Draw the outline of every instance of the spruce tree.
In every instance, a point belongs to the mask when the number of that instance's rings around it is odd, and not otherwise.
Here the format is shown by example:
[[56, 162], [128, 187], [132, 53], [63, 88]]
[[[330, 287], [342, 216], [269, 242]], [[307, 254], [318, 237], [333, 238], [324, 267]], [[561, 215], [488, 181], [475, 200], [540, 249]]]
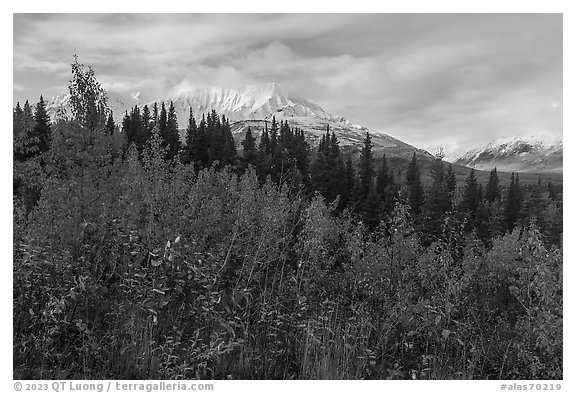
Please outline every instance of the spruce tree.
[[141, 120], [140, 135], [139, 140], [141, 145], [144, 146], [151, 140], [152, 130], [155, 124], [154, 124], [150, 110], [146, 104], [142, 110]]
[[17, 102], [17, 103], [13, 110], [13, 133], [14, 135], [18, 135], [22, 131], [21, 120], [23, 112], [19, 102]]
[[480, 202], [480, 198], [479, 187], [475, 173], [474, 169], [472, 169], [468, 177], [467, 177], [463, 194], [463, 198], [460, 204], [460, 209], [471, 214], [475, 212]]
[[501, 191], [498, 177], [496, 168], [491, 170], [489, 179], [487, 185], [486, 184], [485, 199], [490, 203], [499, 202], [501, 198]]
[[47, 113], [45, 103], [41, 95], [38, 104], [37, 102], [36, 109], [34, 115], [35, 124], [33, 132], [34, 137], [37, 138], [37, 150], [38, 154], [40, 154], [47, 151], [49, 147], [51, 136], [51, 128], [50, 119]]
[[196, 139], [193, 140], [193, 144], [191, 149], [191, 153], [197, 169], [206, 168], [209, 164], [209, 158], [208, 153], [209, 145], [210, 141], [207, 128], [207, 124], [205, 114], [203, 114], [202, 118], [197, 128]]
[[27, 99], [22, 110], [17, 111], [15, 116], [14, 133], [14, 143], [13, 147], [14, 157], [17, 161], [23, 162], [35, 156], [39, 153], [39, 143], [34, 131], [36, 126], [36, 122], [32, 113], [32, 109]]
[[362, 214], [363, 220], [368, 229], [372, 232], [377, 229], [380, 222], [380, 208], [381, 204], [377, 193], [374, 186], [373, 184], [363, 204], [363, 209]]
[[171, 160], [177, 156], [180, 150], [180, 138], [178, 130], [178, 125], [177, 118], [173, 101], [171, 101], [167, 117], [167, 126], [166, 133], [168, 144], [167, 159]]
[[198, 139], [198, 131], [194, 116], [193, 115], [192, 109], [190, 106], [189, 113], [189, 121], [188, 125], [186, 129], [186, 133], [185, 137], [186, 145], [183, 149], [182, 156], [182, 161], [184, 164], [188, 164], [196, 160], [193, 150], [194, 146]]
[[166, 108], [164, 102], [162, 102], [161, 107], [160, 114], [158, 118], [158, 126], [159, 134], [161, 138], [162, 142], [162, 147], [166, 147], [167, 143], [167, 138], [166, 134], [167, 128], [167, 123], [168, 121]]
[[537, 184], [530, 187], [529, 192], [523, 204], [521, 215], [524, 225], [529, 225], [531, 220], [536, 220], [537, 225], [542, 229], [544, 226], [544, 217], [547, 204], [543, 194], [544, 190], [541, 183], [540, 177]]
[[252, 132], [249, 126], [246, 132], [245, 137], [241, 144], [243, 148], [243, 157], [244, 167], [248, 167], [249, 165], [256, 166], [257, 160], [256, 139], [253, 137]]
[[130, 122], [131, 124], [130, 118], [130, 114], [129, 116], [128, 111], [126, 111], [123, 118], [122, 123], [122, 132], [126, 137], [128, 146], [131, 141], [130, 128], [131, 127]]
[[397, 192], [394, 183], [393, 176], [388, 166], [386, 155], [383, 152], [382, 161], [376, 179], [376, 191], [381, 203], [382, 212], [386, 215], [390, 214], [394, 208], [394, 202], [397, 196]]
[[152, 115], [152, 119], [153, 123], [152, 128], [152, 130], [154, 126], [158, 126], [159, 128], [159, 113], [158, 106], [156, 102], [154, 102], [153, 106]]
[[442, 233], [446, 214], [452, 209], [451, 196], [448, 186], [448, 176], [445, 171], [442, 159], [443, 155], [437, 155], [431, 169], [432, 184], [428, 190], [424, 208], [426, 219], [423, 223], [425, 230], [421, 233], [425, 239], [423, 243], [427, 245], [433, 241], [438, 239]]
[[258, 149], [260, 156], [264, 157], [271, 152], [270, 144], [270, 140], [267, 126], [265, 123], [265, 128], [262, 132], [261, 134], [260, 141]]
[[114, 134], [115, 129], [115, 125], [112, 112], [110, 110], [106, 124], [106, 132], [111, 136], [115, 135]]
[[348, 156], [346, 163], [345, 172], [345, 187], [343, 195], [343, 201], [345, 206], [350, 207], [354, 201], [355, 179], [355, 174], [354, 167], [352, 161], [351, 156]]
[[236, 163], [237, 153], [235, 142], [231, 131], [231, 127], [228, 119], [222, 114], [221, 130], [223, 141], [222, 161], [223, 165], [233, 165]]
[[418, 216], [422, 211], [422, 207], [424, 203], [424, 191], [421, 183], [420, 170], [416, 157], [416, 153], [413, 153], [413, 156], [408, 168], [406, 175], [406, 179], [408, 191], [409, 202], [413, 215]]
[[330, 171], [331, 171], [329, 159], [330, 143], [330, 136], [328, 131], [322, 135], [318, 148], [316, 156], [311, 168], [311, 186], [313, 190], [317, 191], [325, 197], [329, 202], [333, 201], [329, 195], [330, 185]]
[[346, 180], [343, 175], [345, 171], [345, 166], [337, 138], [334, 132], [332, 132], [329, 139], [327, 155], [328, 165], [328, 194], [330, 200], [334, 200], [339, 194], [341, 198], [339, 208], [343, 208], [343, 203], [342, 199]]
[[520, 214], [522, 210], [522, 195], [519, 183], [519, 178], [518, 174], [512, 173], [506, 196], [504, 203], [504, 222], [506, 231], [511, 231], [514, 227], [520, 218]]
[[22, 109], [18, 102], [14, 111], [13, 122], [14, 120], [13, 135], [13, 149], [14, 157], [17, 161], [22, 162], [33, 156], [35, 154], [36, 144], [33, 135], [33, 129], [35, 124], [31, 108], [27, 100], [24, 105], [24, 109]]
[[294, 132], [292, 146], [292, 155], [296, 162], [296, 166], [302, 177], [303, 186], [307, 187], [309, 184], [309, 145], [306, 140], [305, 135], [303, 130], [296, 129]]
[[220, 168], [223, 164], [223, 153], [224, 149], [225, 141], [224, 135], [222, 131], [222, 125], [218, 116], [214, 110], [208, 115], [207, 121], [207, 132], [210, 137], [209, 147], [208, 148], [209, 164], [211, 165], [217, 162]]
[[273, 153], [278, 143], [278, 125], [276, 121], [275, 116], [273, 116], [271, 124], [270, 133], [269, 131], [270, 137], [270, 148]]
[[385, 153], [383, 153], [381, 165], [378, 172], [376, 180], [376, 191], [380, 198], [384, 200], [386, 190], [390, 185], [391, 181], [390, 180], [390, 175], [389, 171], [386, 157]]
[[365, 201], [371, 189], [374, 175], [372, 146], [370, 134], [367, 131], [364, 139], [358, 166], [358, 176], [359, 180], [358, 197], [360, 202]]
[[453, 171], [452, 163], [450, 163], [448, 167], [447, 173], [446, 178], [447, 176], [446, 183], [447, 189], [449, 193], [453, 196], [456, 188], [456, 179], [455, 174]]
[[260, 140], [258, 147], [258, 158], [257, 173], [259, 181], [262, 185], [265, 181], [270, 171], [271, 151], [270, 144], [270, 140], [266, 121], [264, 124], [265, 125], [264, 129], [261, 133]]
[[126, 136], [128, 145], [133, 142], [140, 154], [144, 146], [142, 142], [142, 122], [140, 110], [136, 105], [131, 111], [129, 115], [127, 114], [128, 119], [125, 118], [125, 121], [123, 121], [123, 130]]

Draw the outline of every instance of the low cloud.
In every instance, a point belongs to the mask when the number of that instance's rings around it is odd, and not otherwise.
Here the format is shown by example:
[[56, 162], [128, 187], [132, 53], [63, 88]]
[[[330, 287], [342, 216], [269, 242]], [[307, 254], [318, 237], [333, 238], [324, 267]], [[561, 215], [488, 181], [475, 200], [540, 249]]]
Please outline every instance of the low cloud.
[[73, 14], [32, 15], [15, 14], [14, 22], [14, 99], [21, 101], [30, 94], [34, 97], [59, 84], [66, 90], [73, 54], [79, 54], [81, 62], [92, 65], [105, 87], [118, 92], [140, 91], [144, 99], [155, 99], [168, 95], [177, 95], [195, 88], [211, 86], [230, 87], [251, 83], [280, 82], [286, 90], [305, 96], [330, 111], [377, 130], [382, 130], [413, 144], [427, 146], [438, 141], [460, 146], [514, 132], [562, 133], [562, 15], [434, 15], [260, 14], [175, 15], [136, 14], [95, 15]]

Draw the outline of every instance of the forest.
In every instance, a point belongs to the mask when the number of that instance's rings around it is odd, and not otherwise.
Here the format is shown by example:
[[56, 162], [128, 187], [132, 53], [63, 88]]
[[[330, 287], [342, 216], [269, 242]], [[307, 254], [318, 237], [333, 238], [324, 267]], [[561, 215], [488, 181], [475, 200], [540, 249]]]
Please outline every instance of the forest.
[[367, 132], [358, 158], [345, 153], [339, 146], [338, 136], [328, 128], [317, 146], [311, 146], [302, 130], [274, 118], [261, 130], [249, 129], [240, 143], [234, 141], [229, 119], [216, 113], [191, 114], [182, 139], [173, 104], [161, 102], [125, 113], [121, 124], [116, 124], [94, 70], [74, 61], [69, 86], [71, 113], [58, 113], [52, 122], [42, 96], [35, 105], [17, 103], [13, 110], [13, 367], [14, 379], [563, 379], [562, 184], [521, 181], [522, 174], [491, 172], [487, 184], [481, 184], [472, 168], [464, 183], [458, 184], [452, 166], [438, 156], [425, 174], [415, 153], [399, 176], [383, 155], [376, 155]]

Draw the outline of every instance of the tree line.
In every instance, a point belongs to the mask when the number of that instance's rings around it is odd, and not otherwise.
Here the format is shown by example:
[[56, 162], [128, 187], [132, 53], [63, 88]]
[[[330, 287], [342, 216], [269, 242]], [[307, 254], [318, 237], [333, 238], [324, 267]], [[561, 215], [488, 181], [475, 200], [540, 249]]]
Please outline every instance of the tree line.
[[[526, 226], [533, 217], [551, 244], [558, 244], [560, 240], [561, 204], [558, 198], [558, 187], [549, 182], [545, 188], [540, 181], [522, 189], [518, 173], [512, 173], [506, 188], [501, 184], [496, 167], [491, 172], [488, 182], [483, 186], [477, 181], [475, 172], [472, 168], [459, 195], [455, 195], [457, 181], [451, 164], [446, 165], [441, 155], [437, 156], [430, 170], [431, 183], [425, 188], [422, 183], [420, 166], [415, 151], [407, 167], [405, 179], [395, 178], [384, 152], [377, 166], [370, 134], [366, 133], [357, 163], [353, 163], [352, 154], [342, 154], [337, 136], [328, 127], [314, 150], [307, 141], [304, 130], [290, 126], [287, 120], [279, 123], [272, 117], [269, 129], [267, 120], [257, 139], [253, 133], [251, 127], [247, 128], [238, 152], [232, 133], [229, 119], [213, 110], [203, 116], [197, 125], [192, 109], [182, 142], [173, 101], [167, 108], [164, 102], [140, 109], [137, 105], [124, 115], [121, 127], [115, 125], [112, 111], [94, 111], [108, 134], [112, 136], [117, 154], [125, 160], [130, 146], [134, 146], [141, 161], [154, 133], [158, 136], [165, 161], [191, 165], [196, 172], [213, 167], [220, 170], [229, 165], [237, 174], [243, 174], [250, 165], [255, 169], [261, 185], [269, 178], [275, 184], [288, 184], [294, 192], [301, 192], [309, 197], [318, 192], [329, 203], [336, 203], [336, 212], [350, 211], [372, 231], [385, 224], [397, 203], [406, 203], [410, 208], [410, 213], [425, 245], [440, 239], [444, 220], [450, 215], [465, 223], [466, 232], [474, 232], [488, 246], [492, 238], [513, 230], [519, 224]], [[33, 114], [28, 100], [21, 109], [19, 102], [14, 109], [14, 158], [21, 163], [48, 151], [51, 126], [44, 101], [41, 96]]]

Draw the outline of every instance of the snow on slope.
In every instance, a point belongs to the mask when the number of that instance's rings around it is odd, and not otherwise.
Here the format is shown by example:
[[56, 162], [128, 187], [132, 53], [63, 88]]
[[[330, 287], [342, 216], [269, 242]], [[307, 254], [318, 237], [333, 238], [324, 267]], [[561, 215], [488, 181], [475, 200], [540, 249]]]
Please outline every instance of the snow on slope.
[[545, 135], [530, 135], [532, 136], [512, 137], [506, 137], [500, 138], [480, 147], [470, 150], [454, 162], [457, 164], [464, 165], [472, 168], [484, 170], [489, 170], [495, 167], [504, 171], [527, 172], [562, 172], [563, 166], [563, 143], [561, 138]]
[[[136, 105], [140, 105], [139, 93], [125, 95], [107, 91], [108, 102], [108, 106], [113, 112], [117, 124], [119, 124], [126, 111], [128, 111]], [[67, 118], [71, 117], [70, 94], [62, 94], [54, 97], [47, 102], [46, 105], [47, 112], [53, 122], [59, 115]]]
[[[184, 129], [188, 122], [190, 108], [198, 122], [203, 114], [214, 110], [220, 115], [225, 115], [233, 124], [233, 132], [241, 133], [245, 130], [243, 123], [249, 121], [256, 121], [259, 125], [255, 130], [258, 134], [266, 121], [271, 121], [273, 116], [279, 121], [286, 120], [292, 125], [304, 129], [312, 142], [319, 140], [321, 134], [325, 132], [327, 125], [337, 134], [342, 146], [360, 146], [367, 131], [374, 137], [372, 141], [376, 149], [383, 148], [391, 148], [403, 153], [407, 151], [417, 151], [419, 155], [430, 155], [426, 152], [415, 148], [388, 135], [353, 123], [340, 116], [329, 113], [318, 105], [304, 98], [294, 94], [287, 94], [279, 84], [274, 83], [243, 86], [237, 89], [217, 88], [206, 88], [193, 90], [176, 96], [164, 98], [156, 101], [159, 105], [164, 101], [167, 107], [172, 100], [180, 127]], [[120, 124], [123, 115], [135, 105], [143, 106], [138, 94], [124, 95], [108, 92], [109, 107], [113, 111], [116, 122]], [[55, 97], [47, 105], [49, 113], [54, 119], [58, 110], [65, 110], [69, 113], [68, 105], [69, 95]], [[153, 102], [146, 103], [151, 106]]]

